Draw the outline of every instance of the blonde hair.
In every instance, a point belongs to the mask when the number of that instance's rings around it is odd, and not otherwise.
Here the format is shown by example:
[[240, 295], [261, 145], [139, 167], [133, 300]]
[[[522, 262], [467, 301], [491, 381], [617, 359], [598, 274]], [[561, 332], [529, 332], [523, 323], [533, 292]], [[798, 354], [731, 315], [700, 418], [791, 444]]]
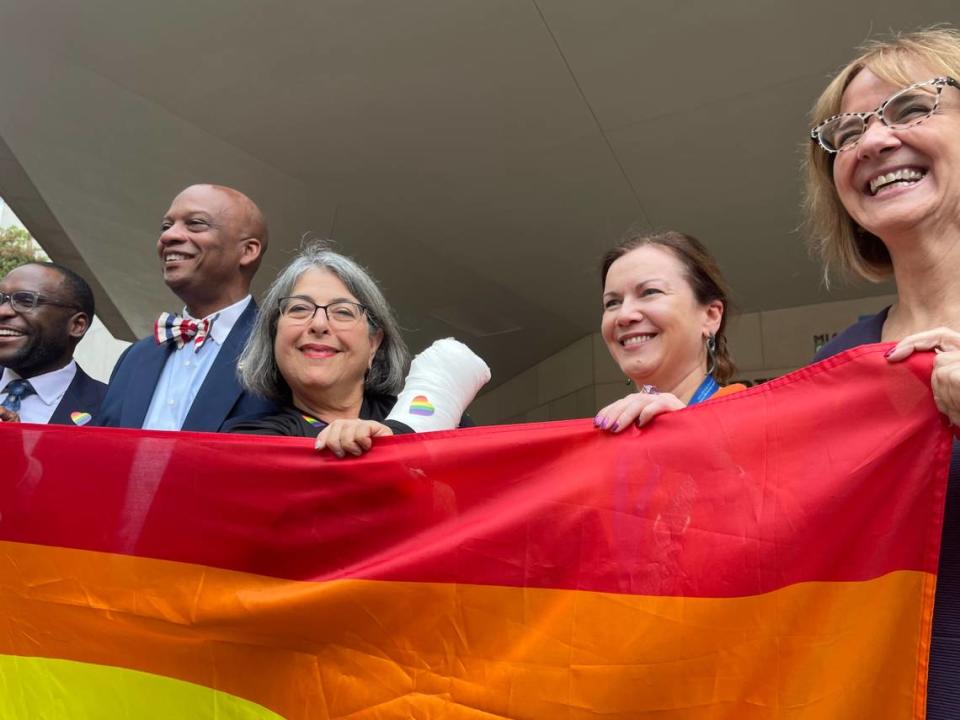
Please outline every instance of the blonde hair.
[[[805, 203], [811, 246], [824, 262], [824, 279], [829, 285], [830, 271], [834, 269], [849, 277], [861, 277], [877, 283], [892, 274], [892, 259], [882, 240], [858, 225], [842, 205], [833, 181], [833, 163], [836, 156], [823, 151], [816, 142], [810, 141], [804, 166], [806, 190]], [[897, 34], [888, 39], [869, 41], [858, 49], [861, 54], [845, 66], [833, 79], [815, 103], [810, 115], [811, 127], [840, 112], [843, 94], [850, 83], [862, 70], [867, 69], [879, 78], [895, 86], [906, 86], [915, 82], [909, 70], [919, 64], [931, 70], [934, 75], [947, 75], [960, 79], [960, 31], [944, 26], [907, 33]]]

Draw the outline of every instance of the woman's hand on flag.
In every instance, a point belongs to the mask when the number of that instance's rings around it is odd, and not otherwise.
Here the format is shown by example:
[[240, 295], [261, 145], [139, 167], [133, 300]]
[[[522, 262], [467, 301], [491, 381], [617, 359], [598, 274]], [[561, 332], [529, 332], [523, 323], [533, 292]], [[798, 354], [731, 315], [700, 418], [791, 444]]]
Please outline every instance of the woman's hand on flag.
[[330, 423], [317, 437], [315, 447], [318, 451], [326, 449], [333, 453], [337, 458], [342, 458], [349, 454], [358, 457], [372, 448], [373, 438], [393, 435], [393, 431], [388, 427], [376, 421], [357, 419], [337, 419]]
[[646, 424], [656, 416], [663, 413], [676, 411], [687, 407], [684, 403], [674, 395], [669, 393], [658, 393], [654, 390], [648, 390], [645, 385], [644, 391], [628, 395], [601, 409], [594, 419], [594, 424], [598, 429], [613, 433], [619, 433], [633, 423], [640, 427]]
[[921, 351], [933, 351], [937, 353], [931, 379], [931, 384], [935, 401], [939, 410], [949, 418], [951, 425], [960, 427], [960, 334], [946, 327], [942, 327], [908, 336], [899, 342], [886, 356], [889, 361], [894, 362], [904, 360], [914, 352]]

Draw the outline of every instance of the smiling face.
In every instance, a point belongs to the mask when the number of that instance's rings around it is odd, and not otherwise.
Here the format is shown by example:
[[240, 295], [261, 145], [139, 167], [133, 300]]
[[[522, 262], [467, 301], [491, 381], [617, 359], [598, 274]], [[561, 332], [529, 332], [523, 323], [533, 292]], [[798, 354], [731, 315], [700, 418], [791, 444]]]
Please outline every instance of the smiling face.
[[[10, 303], [5, 301], [0, 307], [0, 367], [7, 367], [18, 372], [23, 377], [31, 377], [58, 369], [70, 361], [76, 344], [86, 331], [89, 321], [86, 315], [76, 309], [45, 304], [41, 304], [27, 312], [15, 312]], [[10, 294], [21, 291], [32, 291], [49, 300], [65, 303], [72, 301], [64, 297], [62, 276], [51, 268], [28, 264], [10, 271], [0, 283], [0, 292]]]
[[173, 292], [186, 303], [192, 315], [202, 317], [238, 301], [247, 294], [250, 280], [261, 251], [261, 240], [252, 234], [254, 230], [249, 221], [248, 199], [240, 193], [209, 185], [196, 185], [186, 189], [175, 198], [163, 219], [157, 245], [164, 280]]
[[[351, 328], [331, 328], [323, 310], [318, 309], [312, 320], [297, 322], [281, 316], [278, 321], [274, 350], [278, 368], [292, 391], [294, 404], [305, 410], [342, 405], [352, 399], [362, 398], [364, 377], [382, 341], [382, 332], [378, 330], [372, 335], [365, 315]], [[322, 306], [342, 301], [359, 303], [340, 279], [329, 270], [317, 268], [304, 272], [289, 295], [302, 297]]]
[[638, 385], [650, 384], [665, 392], [673, 392], [684, 379], [696, 373], [705, 374], [707, 368], [704, 338], [718, 331], [724, 306], [718, 301], [704, 306], [697, 301], [686, 275], [683, 264], [672, 251], [652, 243], [630, 251], [615, 261], [610, 267], [605, 280], [601, 332], [611, 354], [625, 374]]
[[[856, 146], [837, 155], [834, 161], [833, 178], [841, 202], [856, 223], [884, 241], [906, 231], [936, 233], [960, 223], [960, 90], [947, 86], [942, 93], [938, 111], [918, 125], [893, 130], [872, 117], [865, 133]], [[902, 88], [880, 78], [866, 68], [857, 74], [843, 93], [841, 112], [870, 111]], [[911, 72], [911, 82], [924, 82], [937, 74], [917, 65]]]

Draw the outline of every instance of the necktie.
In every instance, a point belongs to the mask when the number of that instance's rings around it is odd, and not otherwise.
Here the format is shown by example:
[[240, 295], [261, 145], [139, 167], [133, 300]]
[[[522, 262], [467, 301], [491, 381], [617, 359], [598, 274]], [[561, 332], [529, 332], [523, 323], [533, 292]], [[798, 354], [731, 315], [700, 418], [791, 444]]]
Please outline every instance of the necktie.
[[36, 391], [27, 379], [16, 379], [9, 382], [5, 389], [7, 396], [0, 406], [15, 413], [19, 413], [22, 399], [28, 396], [36, 393]]
[[154, 324], [154, 335], [157, 345], [173, 341], [179, 349], [192, 340], [194, 344], [194, 351], [198, 351], [208, 337], [214, 319], [208, 318], [197, 320], [163, 312]]

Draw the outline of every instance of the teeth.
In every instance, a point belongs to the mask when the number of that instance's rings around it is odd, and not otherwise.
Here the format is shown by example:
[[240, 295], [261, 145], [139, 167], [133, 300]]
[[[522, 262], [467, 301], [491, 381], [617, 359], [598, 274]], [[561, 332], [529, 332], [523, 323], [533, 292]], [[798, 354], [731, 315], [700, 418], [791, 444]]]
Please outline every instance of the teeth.
[[631, 337], [621, 341], [622, 346], [626, 347], [643, 344], [657, 336], [654, 334], [645, 334]]
[[188, 256], [178, 253], [167, 253], [164, 258], [166, 262], [179, 261], [188, 259]]
[[881, 188], [896, 182], [915, 182], [923, 178], [924, 172], [910, 168], [903, 168], [877, 177], [871, 180], [869, 184], [871, 193], [874, 194]]
[[0, 328], [0, 336], [20, 336], [24, 335], [24, 332], [9, 328]]

